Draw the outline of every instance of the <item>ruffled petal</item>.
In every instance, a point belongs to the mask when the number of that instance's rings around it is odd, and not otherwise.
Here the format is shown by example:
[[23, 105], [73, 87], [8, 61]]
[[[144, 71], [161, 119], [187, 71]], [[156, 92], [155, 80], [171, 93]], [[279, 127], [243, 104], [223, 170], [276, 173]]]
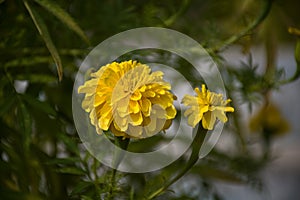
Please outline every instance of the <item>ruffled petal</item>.
[[[82, 103], [84, 110], [90, 114], [91, 123], [95, 126], [98, 133], [109, 129], [114, 135], [118, 136], [140, 138], [149, 136], [166, 129], [171, 125], [172, 119], [176, 117], [177, 111], [172, 102], [177, 98], [170, 91], [171, 85], [163, 80], [164, 73], [160, 71], [152, 72], [150, 68], [146, 65], [131, 60], [119, 63], [113, 62], [102, 67], [96, 72], [91, 74], [92, 79], [85, 82], [84, 85], [78, 88], [78, 93], [85, 93], [85, 97]], [[198, 101], [193, 98], [194, 104]]]

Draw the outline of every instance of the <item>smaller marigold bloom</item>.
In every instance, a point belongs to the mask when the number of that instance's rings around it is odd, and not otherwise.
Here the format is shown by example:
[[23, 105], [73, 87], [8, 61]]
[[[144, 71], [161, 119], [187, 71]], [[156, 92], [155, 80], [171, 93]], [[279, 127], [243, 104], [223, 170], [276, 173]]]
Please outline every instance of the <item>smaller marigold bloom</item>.
[[250, 121], [250, 130], [253, 132], [260, 132], [268, 135], [268, 137], [283, 135], [289, 131], [290, 129], [289, 124], [285, 118], [283, 118], [279, 110], [275, 105], [271, 103], [267, 105], [262, 107], [253, 117]]
[[202, 83], [202, 91], [199, 90], [199, 88], [195, 88], [195, 93], [196, 91], [197, 96], [185, 95], [181, 102], [186, 106], [190, 107], [185, 111], [184, 116], [188, 117], [188, 124], [194, 128], [202, 119], [202, 125], [204, 129], [212, 130], [217, 119], [218, 119], [224, 123], [228, 120], [226, 116], [225, 112], [234, 112], [234, 108], [226, 105], [232, 100], [223, 100], [223, 95], [212, 92], [206, 89], [205, 85]]
[[101, 134], [104, 131], [110, 130], [116, 136], [122, 136], [125, 138], [143, 138], [148, 137], [165, 130], [171, 125], [173, 117], [174, 119], [177, 112], [173, 103], [176, 98], [170, 91], [172, 86], [163, 80], [163, 72], [160, 71], [152, 72], [149, 66], [131, 60], [119, 63], [115, 62], [106, 65], [102, 67], [96, 72], [91, 74], [92, 79], [85, 82], [84, 85], [78, 88], [78, 93], [85, 93], [85, 97], [81, 105], [85, 111], [90, 113], [89, 115], [91, 122], [96, 128], [97, 133]]

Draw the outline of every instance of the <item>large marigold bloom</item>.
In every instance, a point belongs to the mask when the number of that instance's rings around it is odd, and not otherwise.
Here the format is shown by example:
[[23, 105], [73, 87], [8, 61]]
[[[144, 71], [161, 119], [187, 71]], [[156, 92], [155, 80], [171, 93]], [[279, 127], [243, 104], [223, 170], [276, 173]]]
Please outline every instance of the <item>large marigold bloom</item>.
[[119, 63], [115, 62], [102, 67], [96, 72], [91, 74], [92, 79], [85, 82], [84, 85], [78, 88], [78, 93], [85, 93], [85, 97], [81, 105], [85, 111], [90, 113], [89, 115], [91, 123], [96, 127], [97, 133], [101, 134], [104, 131], [110, 130], [116, 136], [139, 138], [149, 137], [160, 131], [167, 129], [171, 124], [172, 120], [176, 115], [176, 110], [172, 102], [177, 98], [170, 92], [172, 86], [163, 80], [163, 72], [160, 71], [152, 72], [149, 66], [131, 60]]
[[196, 91], [197, 96], [185, 95], [183, 99], [182, 98], [182, 103], [186, 106], [191, 106], [185, 111], [184, 115], [188, 118], [188, 124], [194, 128], [202, 119], [202, 125], [204, 129], [212, 130], [217, 118], [224, 123], [228, 120], [226, 116], [225, 112], [233, 112], [234, 108], [226, 105], [232, 100], [223, 100], [223, 95], [212, 92], [206, 89], [205, 85], [203, 83], [201, 92], [199, 88], [195, 88], [195, 93]]

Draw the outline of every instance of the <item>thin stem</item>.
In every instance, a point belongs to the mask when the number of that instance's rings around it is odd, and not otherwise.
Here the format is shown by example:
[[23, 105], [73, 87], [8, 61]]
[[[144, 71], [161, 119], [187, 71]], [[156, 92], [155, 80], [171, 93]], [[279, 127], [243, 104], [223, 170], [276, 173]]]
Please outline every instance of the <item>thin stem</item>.
[[110, 181], [110, 185], [108, 197], [107, 199], [109, 200], [112, 199], [113, 195], [113, 188], [115, 187], [115, 183], [116, 171], [118, 171], [114, 168], [112, 172], [111, 180]]
[[290, 83], [294, 81], [300, 77], [300, 38], [298, 38], [297, 41], [295, 49], [295, 54], [296, 66], [296, 70], [293, 76], [286, 80], [281, 81], [280, 84], [285, 84]]
[[98, 181], [99, 178], [97, 172], [97, 167], [98, 161], [94, 156], [93, 161], [93, 166], [91, 167], [93, 167], [92, 171], [93, 169], [94, 179], [94, 183], [96, 191], [96, 193], [100, 199], [101, 194], [100, 191], [100, 189]]
[[160, 188], [151, 194], [145, 199], [150, 200], [158, 196], [162, 193], [167, 190], [169, 186], [170, 186], [180, 179], [182, 177], [195, 165], [199, 158], [199, 155], [200, 149], [204, 140], [207, 130], [203, 129], [203, 128], [200, 124], [197, 133], [193, 142], [191, 146], [192, 150], [192, 152], [188, 161], [186, 165], [181, 172], [180, 172], [172, 179]]
[[171, 16], [166, 20], [164, 21], [164, 25], [168, 27], [172, 25], [176, 20], [177, 19], [185, 12], [190, 4], [191, 1], [189, 0], [183, 0], [181, 5], [179, 7], [179, 11], [175, 13], [175, 14]]
[[121, 151], [124, 150], [126, 150], [128, 146], [130, 139], [128, 138], [123, 139], [123, 137], [115, 137], [115, 149], [114, 153], [113, 166], [112, 175], [110, 180], [108, 197], [106, 198], [109, 200], [113, 198], [113, 193], [115, 185], [116, 180], [116, 175], [117, 169], [123, 158], [124, 154], [125, 153]]
[[272, 4], [273, 0], [265, 0], [263, 9], [262, 13], [258, 16], [258, 18], [248, 25], [245, 29], [238, 33], [232, 36], [219, 45], [207, 50], [207, 51], [211, 53], [215, 53], [221, 51], [228, 46], [234, 43], [241, 38], [246, 35], [253, 30], [260, 24], [261, 24], [268, 15], [271, 9]]
[[[246, 147], [246, 143], [242, 133], [242, 130], [240, 120], [240, 114], [239, 110], [236, 110], [232, 113], [234, 126], [236, 129], [235, 133], [236, 132], [238, 139], [239, 140], [241, 145], [241, 149], [244, 154], [247, 154], [248, 152], [247, 148]], [[232, 103], [234, 108], [239, 108], [237, 107], [239, 106], [235, 105], [237, 101], [234, 101], [234, 95], [231, 94], [233, 93], [229, 90], [227, 90], [228, 94], [228, 96], [232, 99], [233, 99]]]

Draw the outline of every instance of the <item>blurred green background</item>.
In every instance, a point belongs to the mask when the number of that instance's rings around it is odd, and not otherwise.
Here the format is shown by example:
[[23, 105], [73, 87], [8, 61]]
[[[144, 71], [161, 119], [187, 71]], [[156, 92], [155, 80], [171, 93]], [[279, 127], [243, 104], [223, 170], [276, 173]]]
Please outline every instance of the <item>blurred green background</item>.
[[[112, 175], [111, 169], [101, 164], [86, 151], [77, 135], [72, 116], [71, 100], [75, 76], [82, 61], [91, 49], [107, 38], [122, 31], [139, 27], [165, 27], [179, 31], [196, 40], [205, 47], [218, 64], [229, 96], [236, 111], [229, 115], [229, 121], [217, 146], [208, 156], [197, 163], [188, 174], [157, 199], [299, 199], [300, 176], [299, 95], [300, 84], [296, 70], [300, 62], [300, 2], [296, 0], [247, 0], [243, 1], [233, 0], [224, 1], [210, 0], [126, 0], [91, 0], [87, 1], [73, 0], [52, 1], [48, 0], [0, 0], [0, 199], [106, 199], [109, 192], [112, 199], [142, 199], [162, 184], [179, 169], [186, 160], [184, 156], [163, 170], [144, 174], [117, 173], [117, 183], [112, 190], [108, 180]], [[171, 53], [155, 51], [150, 55], [154, 55], [158, 62], [166, 63]], [[165, 139], [163, 135], [158, 135], [136, 147], [145, 149], [156, 141]], [[177, 70], [186, 74], [186, 61], [175, 59]], [[191, 75], [187, 75], [188, 79], [196, 85], [201, 82]], [[141, 57], [149, 52], [140, 53]]]

